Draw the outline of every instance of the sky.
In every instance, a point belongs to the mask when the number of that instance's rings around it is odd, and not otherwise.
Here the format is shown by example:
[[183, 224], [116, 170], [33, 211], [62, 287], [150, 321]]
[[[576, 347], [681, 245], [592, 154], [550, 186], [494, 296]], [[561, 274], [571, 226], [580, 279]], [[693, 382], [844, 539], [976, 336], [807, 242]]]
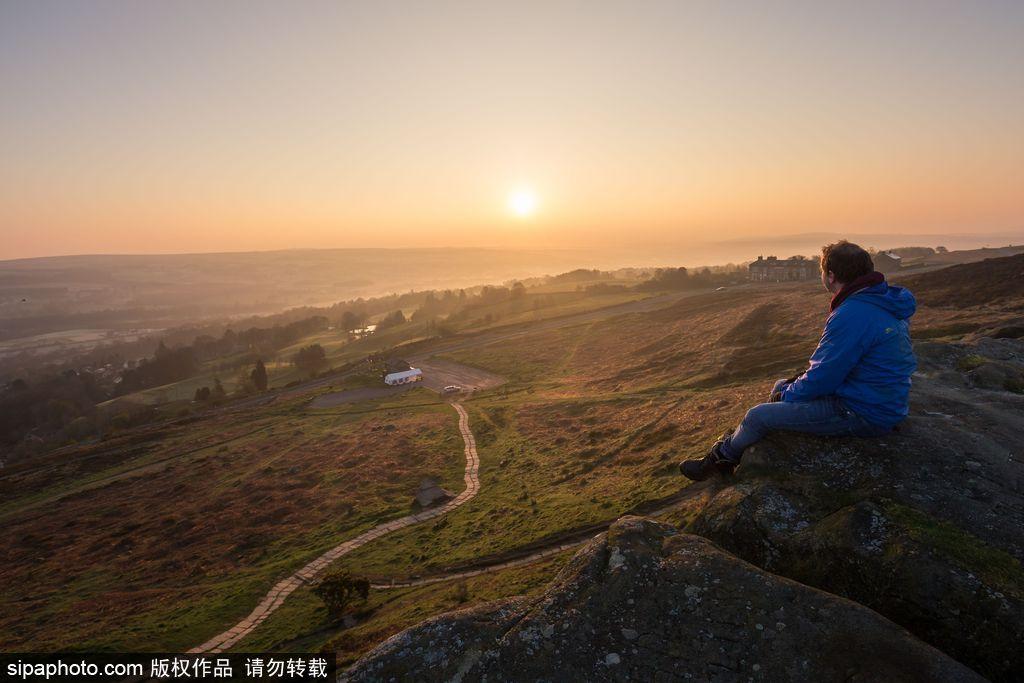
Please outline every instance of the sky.
[[87, 253], [207, 252], [322, 247], [498, 247], [622, 249], [810, 232], [986, 233], [1024, 230], [1024, 3], [1020, 2], [535, 2], [108, 2], [0, 0], [0, 258]]

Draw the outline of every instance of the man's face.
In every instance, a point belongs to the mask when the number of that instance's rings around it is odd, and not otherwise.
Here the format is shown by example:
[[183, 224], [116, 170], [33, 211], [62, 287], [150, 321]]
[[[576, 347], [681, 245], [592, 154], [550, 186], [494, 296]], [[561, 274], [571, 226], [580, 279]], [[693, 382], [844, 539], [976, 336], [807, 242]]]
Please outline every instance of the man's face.
[[830, 271], [828, 271], [824, 268], [822, 268], [821, 275], [821, 280], [824, 287], [830, 292], [834, 293], [836, 288], [836, 280], [834, 274]]

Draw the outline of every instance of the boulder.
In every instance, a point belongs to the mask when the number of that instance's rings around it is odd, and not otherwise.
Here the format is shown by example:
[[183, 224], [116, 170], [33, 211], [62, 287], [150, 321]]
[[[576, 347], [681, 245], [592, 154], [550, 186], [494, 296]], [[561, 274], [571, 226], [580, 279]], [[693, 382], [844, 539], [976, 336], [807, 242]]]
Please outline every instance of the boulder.
[[430, 477], [426, 477], [421, 480], [413, 503], [421, 508], [426, 508], [442, 502], [445, 502], [455, 497], [453, 493], [441, 487], [436, 479]]
[[1024, 533], [1024, 396], [1005, 389], [1005, 381], [978, 381], [978, 369], [995, 366], [1019, 373], [1024, 357], [1024, 343], [1015, 339], [980, 339], [971, 344], [919, 344], [920, 372], [914, 377], [910, 417], [892, 434], [880, 439], [825, 439], [778, 433], [749, 449], [734, 479], [687, 502], [678, 515], [686, 531], [704, 536], [764, 569], [843, 596], [876, 610], [921, 638], [993, 680], [1017, 680], [1024, 667]]
[[982, 681], [977, 674], [875, 612], [853, 602], [773, 575], [735, 557], [707, 540], [648, 519], [627, 516], [581, 549], [540, 597], [515, 598], [437, 617], [392, 637], [359, 661], [342, 679], [353, 681], [663, 681]]

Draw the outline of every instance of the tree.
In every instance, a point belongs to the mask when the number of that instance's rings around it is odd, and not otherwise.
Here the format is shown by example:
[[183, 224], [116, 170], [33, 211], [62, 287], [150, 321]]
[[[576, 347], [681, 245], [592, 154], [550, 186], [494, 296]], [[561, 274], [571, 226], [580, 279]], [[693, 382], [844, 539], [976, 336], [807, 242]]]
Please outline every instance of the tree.
[[677, 268], [658, 268], [650, 279], [638, 285], [636, 289], [652, 291], [685, 289], [694, 285], [694, 283], [685, 267]]
[[510, 291], [507, 287], [489, 286], [489, 285], [482, 288], [478, 298], [478, 303], [484, 306], [496, 304], [506, 301], [510, 298]]
[[418, 309], [412, 314], [411, 319], [415, 321], [429, 320], [442, 313], [445, 309], [445, 305], [437, 297], [433, 291], [429, 291], [425, 296], [422, 303]]
[[526, 294], [526, 289], [525, 285], [521, 282], [516, 281], [512, 286], [511, 291], [511, 299], [519, 299], [523, 298]]
[[362, 314], [352, 310], [347, 310], [343, 312], [340, 321], [340, 326], [344, 332], [350, 332], [362, 326], [365, 316]]
[[226, 392], [219, 378], [214, 378], [214, 386], [209, 397], [213, 400], [218, 401], [223, 400], [226, 396]]
[[326, 365], [326, 353], [320, 344], [313, 344], [306, 347], [300, 348], [293, 358], [294, 365], [302, 371], [309, 372], [311, 376], [315, 376], [319, 370]]
[[79, 416], [70, 422], [65, 428], [65, 432], [68, 437], [75, 441], [79, 441], [95, 433], [96, 429], [95, 425], [92, 420], [84, 416]]
[[161, 341], [152, 359], [142, 359], [137, 367], [123, 372], [117, 391], [120, 395], [139, 390], [171, 383], [193, 376], [201, 368], [193, 347], [189, 346], [169, 350]]
[[197, 388], [194, 397], [194, 402], [204, 402], [210, 400], [211, 396], [211, 391], [209, 387], [205, 386], [200, 388]]
[[403, 311], [399, 309], [387, 315], [377, 323], [377, 330], [379, 331], [405, 323], [406, 319]]
[[345, 569], [328, 574], [314, 587], [313, 591], [324, 603], [330, 616], [334, 619], [340, 619], [349, 606], [358, 598], [365, 601], [369, 595], [370, 584], [367, 579], [354, 577]]
[[246, 396], [254, 394], [258, 392], [253, 376], [254, 372], [244, 368], [240, 368], [235, 380], [234, 393], [235, 396]]
[[251, 374], [251, 378], [257, 390], [262, 392], [267, 390], [268, 382], [268, 374], [262, 359], [258, 359], [254, 368]]
[[600, 279], [604, 276], [601, 271], [597, 269], [586, 269], [580, 268], [556, 275], [549, 279], [553, 282], [585, 282]]

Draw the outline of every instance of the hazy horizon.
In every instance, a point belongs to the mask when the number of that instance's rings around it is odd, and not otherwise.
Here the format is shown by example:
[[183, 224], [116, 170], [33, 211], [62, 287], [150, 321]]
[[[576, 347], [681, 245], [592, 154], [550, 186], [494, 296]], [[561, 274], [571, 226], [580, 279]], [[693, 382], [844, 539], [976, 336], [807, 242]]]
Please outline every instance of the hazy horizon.
[[[339, 251], [394, 252], [453, 251], [515, 254], [562, 255], [567, 259], [561, 263], [564, 268], [580, 267], [609, 269], [627, 267], [676, 266], [694, 267], [746, 262], [774, 252], [789, 255], [788, 250], [813, 256], [824, 243], [847, 238], [868, 248], [883, 249], [914, 246], [934, 247], [941, 245], [951, 249], [970, 249], [1005, 246], [1024, 243], [1024, 229], [1017, 231], [984, 234], [952, 233], [945, 234], [859, 233], [817, 232], [769, 235], [685, 244], [664, 244], [623, 248], [593, 249], [574, 247], [527, 248], [478, 246], [384, 247], [304, 247], [239, 251], [207, 251], [203, 252], [171, 251], [92, 253], [71, 253], [0, 258], [0, 264], [56, 259], [176, 257], [240, 256]], [[504, 273], [503, 278], [526, 277], [555, 273], [532, 270], [519, 275]], [[559, 261], [545, 260], [537, 265], [543, 268]]]
[[460, 3], [344, 5], [329, 2], [169, 4], [37, 2], [0, 6], [0, 212], [0, 259], [79, 253], [209, 253], [307, 248], [468, 247], [531, 249], [679, 249], [704, 242], [806, 232], [931, 234], [1019, 232], [1024, 226], [1024, 42], [1024, 5], [1017, 3], [777, 3], [770, 7], [749, 3], [556, 3], [482, 6]]

